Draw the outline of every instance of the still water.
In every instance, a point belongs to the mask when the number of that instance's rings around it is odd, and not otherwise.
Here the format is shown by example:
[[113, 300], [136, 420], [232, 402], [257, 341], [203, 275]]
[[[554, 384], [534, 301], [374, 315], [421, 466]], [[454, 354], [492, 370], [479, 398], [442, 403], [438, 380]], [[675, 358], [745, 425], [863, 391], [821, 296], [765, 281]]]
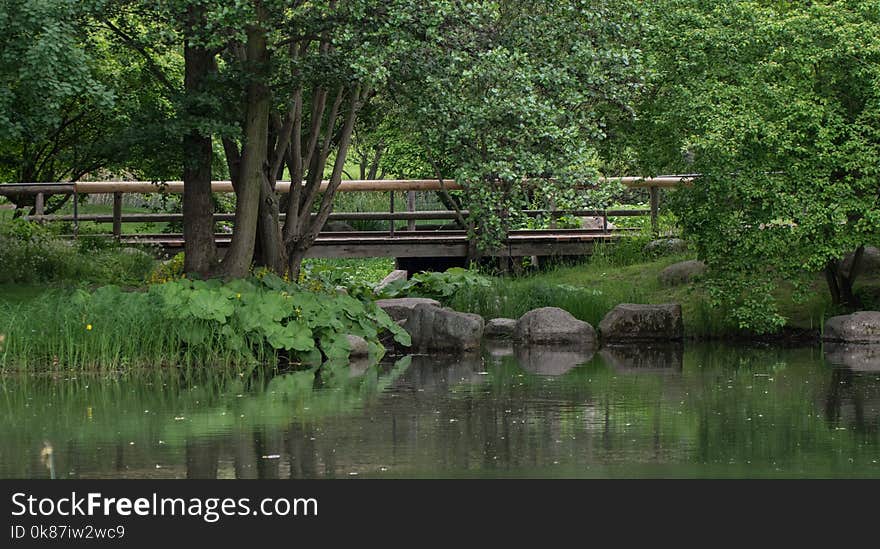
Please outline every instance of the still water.
[[110, 478], [519, 477], [880, 477], [880, 363], [845, 354], [829, 355], [821, 349], [747, 348], [691, 344], [681, 347], [606, 349], [594, 355], [563, 351], [526, 351], [500, 346], [465, 360], [417, 356], [378, 365], [346, 364], [282, 374], [157, 371], [116, 375], [10, 375], [0, 378], [0, 478]]

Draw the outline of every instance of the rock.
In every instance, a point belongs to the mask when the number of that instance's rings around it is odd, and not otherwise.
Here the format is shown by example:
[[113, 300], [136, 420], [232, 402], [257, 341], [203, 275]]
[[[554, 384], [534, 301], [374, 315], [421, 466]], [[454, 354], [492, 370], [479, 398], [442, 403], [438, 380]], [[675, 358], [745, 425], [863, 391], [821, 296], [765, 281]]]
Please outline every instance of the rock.
[[412, 350], [421, 353], [460, 353], [479, 350], [484, 328], [484, 321], [482, 317], [476, 314], [462, 313], [430, 304], [423, 303], [416, 306], [404, 326], [412, 338]]
[[514, 337], [517, 341], [527, 344], [564, 344], [591, 348], [595, 348], [597, 341], [595, 329], [588, 323], [578, 320], [565, 310], [552, 307], [546, 307], [530, 311], [523, 315], [517, 322]]
[[604, 340], [610, 342], [667, 341], [681, 340], [684, 334], [681, 305], [675, 304], [651, 305], [628, 304], [620, 304], [607, 314], [600, 323], [599, 330]]
[[484, 331], [484, 337], [491, 339], [508, 339], [513, 338], [516, 328], [517, 320], [506, 318], [497, 318], [489, 321], [486, 325]]
[[341, 221], [329, 221], [324, 225], [323, 230], [325, 232], [353, 232], [356, 230], [351, 225], [345, 222]]
[[578, 366], [586, 363], [593, 359], [594, 354], [592, 350], [584, 347], [575, 347], [539, 345], [531, 346], [517, 346], [516, 351], [516, 358], [523, 369], [531, 373], [544, 376], [561, 376]]
[[153, 257], [148, 253], [138, 248], [130, 247], [125, 247], [120, 249], [120, 252], [127, 255], [149, 258]]
[[591, 229], [600, 230], [607, 227], [608, 231], [609, 230], [616, 229], [616, 227], [612, 222], [607, 222], [607, 226], [604, 223], [603, 217], [599, 216], [589, 216], [587, 217], [581, 217], [581, 227], [585, 229]]
[[367, 342], [363, 337], [352, 335], [345, 335], [349, 343], [350, 350], [349, 357], [352, 358], [359, 358], [369, 356], [369, 347]]
[[686, 252], [688, 249], [688, 244], [685, 240], [678, 238], [666, 238], [655, 240], [650, 242], [644, 247], [644, 251], [647, 255], [655, 257], [666, 255], [677, 254]]
[[680, 373], [683, 368], [683, 348], [681, 344], [643, 344], [639, 345], [613, 345], [604, 347], [599, 354], [605, 363], [619, 373], [644, 373], [673, 374]]
[[880, 344], [854, 344], [834, 342], [830, 342], [825, 345], [825, 358], [828, 363], [837, 366], [845, 367], [855, 371], [863, 371], [876, 372], [880, 371]]
[[827, 341], [837, 341], [849, 343], [880, 344], [880, 312], [874, 311], [865, 311], [846, 315], [832, 317], [826, 322], [822, 338]]
[[436, 300], [425, 298], [397, 298], [393, 299], [387, 299], [377, 300], [376, 304], [382, 309], [395, 321], [404, 321], [408, 319], [414, 311], [415, 307], [421, 304], [425, 304], [439, 307], [440, 303]]
[[[857, 274], [861, 275], [865, 274], [872, 275], [880, 274], [880, 249], [872, 246], [865, 246], [859, 266]], [[849, 253], [840, 263], [840, 269], [845, 273], [850, 273], [852, 268], [852, 262], [854, 257], [854, 253]]]
[[408, 278], [408, 271], [397, 269], [399, 270], [394, 270], [388, 275], [375, 287], [375, 291], [379, 292], [390, 284], [394, 282], [401, 281], [406, 281]]
[[662, 270], [659, 275], [660, 284], [667, 286], [675, 286], [691, 282], [706, 272], [707, 267], [704, 262], [696, 260], [691, 260], [673, 264]]

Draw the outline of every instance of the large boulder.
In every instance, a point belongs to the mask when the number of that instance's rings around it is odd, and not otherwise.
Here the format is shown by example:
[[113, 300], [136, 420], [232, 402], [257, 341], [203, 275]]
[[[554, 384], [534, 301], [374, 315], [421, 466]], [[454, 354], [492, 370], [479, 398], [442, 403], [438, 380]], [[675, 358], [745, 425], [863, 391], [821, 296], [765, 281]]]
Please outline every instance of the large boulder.
[[704, 262], [697, 260], [689, 260], [671, 265], [662, 270], [659, 275], [659, 280], [662, 285], [667, 286], [675, 286], [689, 283], [706, 272], [707, 267]]
[[583, 347], [575, 347], [539, 345], [532, 346], [516, 346], [516, 353], [517, 361], [522, 369], [534, 374], [544, 376], [561, 376], [578, 366], [586, 363], [592, 360], [594, 353], [591, 349]]
[[688, 244], [685, 240], [678, 238], [664, 238], [660, 239], [654, 240], [645, 245], [644, 251], [647, 255], [655, 257], [666, 255], [677, 254], [686, 252], [688, 249]]
[[[855, 274], [861, 275], [865, 274], [870, 275], [875, 275], [880, 274], [880, 249], [872, 246], [865, 246], [858, 268], [858, 272]], [[840, 263], [840, 268], [844, 273], [851, 274], [853, 261], [854, 257], [854, 253], [849, 253]]]
[[404, 326], [412, 338], [412, 350], [421, 353], [461, 353], [479, 350], [483, 335], [484, 321], [478, 314], [463, 313], [429, 304], [418, 304]]
[[517, 322], [514, 337], [517, 341], [530, 345], [561, 344], [591, 348], [595, 348], [597, 341], [595, 330], [590, 324], [577, 319], [568, 312], [559, 308], [545, 307], [526, 312]]
[[408, 280], [408, 271], [398, 269], [394, 270], [388, 275], [374, 288], [377, 293], [379, 292], [393, 282], [404, 281]]
[[826, 322], [822, 338], [827, 341], [837, 341], [849, 343], [880, 344], [880, 312], [874, 311], [865, 311], [852, 314], [833, 317]]
[[362, 337], [348, 334], [346, 337], [348, 341], [350, 350], [349, 355], [350, 358], [362, 358], [369, 355], [369, 346], [367, 341]]
[[377, 300], [376, 304], [382, 309], [396, 322], [405, 321], [411, 316], [416, 306], [424, 304], [439, 307], [440, 303], [436, 300], [425, 298], [397, 298], [393, 299], [387, 299]]
[[503, 318], [496, 318], [487, 322], [484, 331], [484, 336], [488, 339], [513, 339], [516, 328], [517, 322], [515, 319]]
[[880, 344], [855, 344], [836, 342], [827, 342], [824, 349], [826, 361], [831, 365], [845, 367], [855, 371], [880, 372]]
[[620, 304], [607, 314], [600, 323], [599, 329], [604, 340], [610, 342], [669, 341], [681, 340], [684, 334], [681, 305], [675, 304], [649, 305], [632, 304]]

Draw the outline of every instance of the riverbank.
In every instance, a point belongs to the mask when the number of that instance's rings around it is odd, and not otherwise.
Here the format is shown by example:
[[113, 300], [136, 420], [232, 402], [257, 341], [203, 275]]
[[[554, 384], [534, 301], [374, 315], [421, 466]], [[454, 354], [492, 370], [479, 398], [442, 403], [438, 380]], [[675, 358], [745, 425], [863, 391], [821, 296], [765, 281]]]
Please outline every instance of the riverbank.
[[[445, 305], [459, 311], [479, 314], [487, 320], [494, 318], [518, 318], [530, 310], [542, 307], [557, 307], [568, 311], [576, 318], [597, 326], [608, 312], [621, 303], [648, 304], [679, 303], [682, 307], [686, 339], [694, 340], [718, 340], [783, 344], [809, 344], [818, 342], [825, 322], [829, 317], [846, 312], [833, 306], [823, 277], [817, 274], [810, 280], [805, 294], [799, 300], [791, 283], [781, 282], [775, 296], [780, 312], [787, 320], [785, 327], [776, 333], [758, 334], [744, 330], [732, 323], [724, 309], [712, 306], [708, 289], [700, 278], [676, 285], [668, 285], [661, 282], [661, 272], [672, 265], [696, 259], [692, 254], [681, 253], [657, 258], [615, 256], [586, 260], [579, 264], [552, 268], [517, 277], [487, 277], [479, 284], [463, 284], [446, 296], [438, 295], [429, 288], [416, 290], [413, 294], [438, 299]], [[869, 308], [880, 306], [880, 273], [867, 273], [859, 279], [855, 289]]]

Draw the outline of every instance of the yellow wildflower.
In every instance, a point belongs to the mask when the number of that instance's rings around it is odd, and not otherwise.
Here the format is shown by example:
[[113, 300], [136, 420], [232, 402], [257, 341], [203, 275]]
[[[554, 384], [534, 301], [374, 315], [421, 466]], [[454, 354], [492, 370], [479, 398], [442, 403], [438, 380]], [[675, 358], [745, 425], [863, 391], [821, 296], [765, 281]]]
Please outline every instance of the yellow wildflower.
[[89, 331], [91, 331], [93, 327], [92, 326], [91, 324], [87, 324], [86, 326], [86, 330]]

